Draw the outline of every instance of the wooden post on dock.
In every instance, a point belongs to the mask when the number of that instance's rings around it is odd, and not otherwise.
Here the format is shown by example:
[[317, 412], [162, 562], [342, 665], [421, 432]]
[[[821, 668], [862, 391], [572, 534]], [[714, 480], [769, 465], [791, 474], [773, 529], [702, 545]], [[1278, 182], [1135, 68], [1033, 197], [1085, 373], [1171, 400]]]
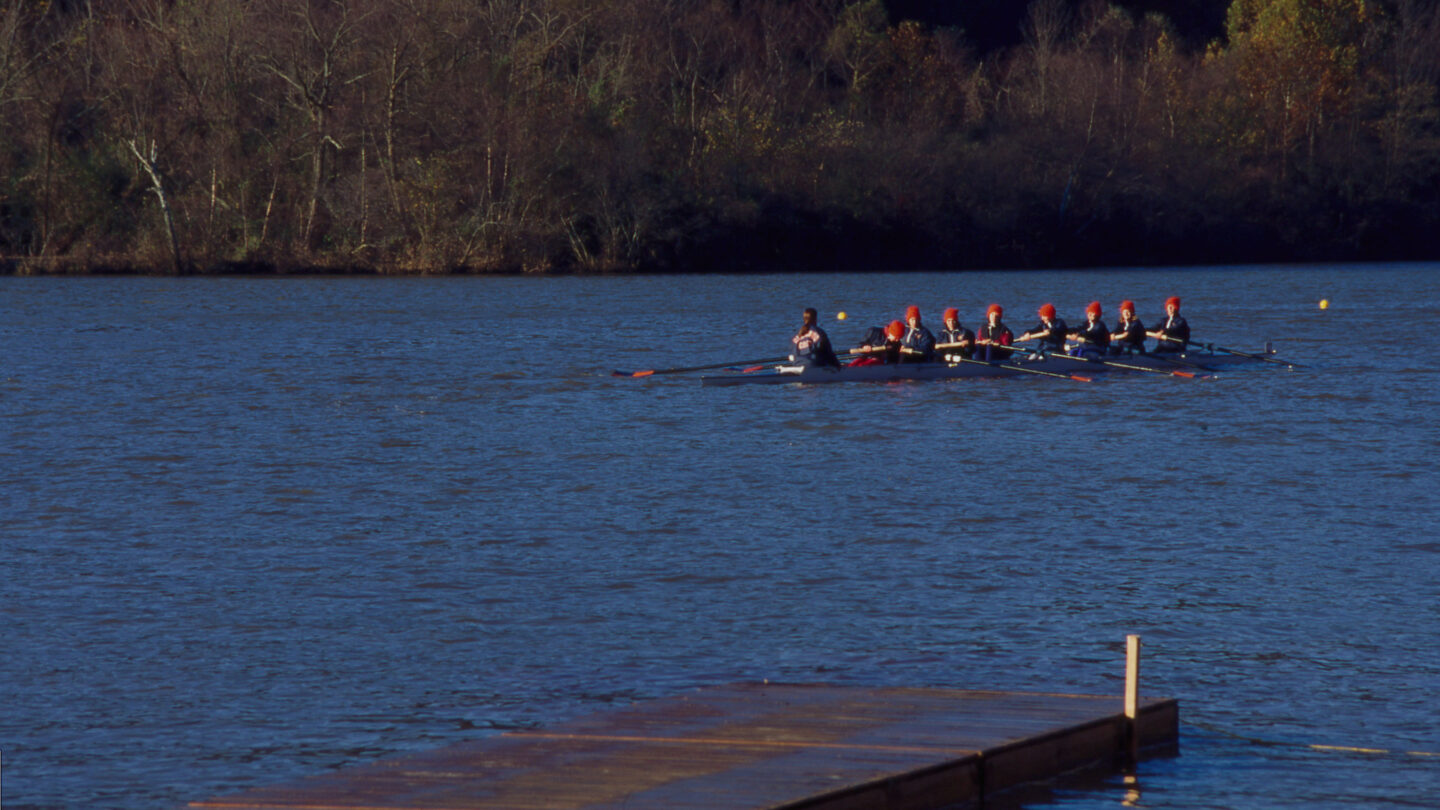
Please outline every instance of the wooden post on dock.
[[1138, 681], [1139, 677], [1139, 663], [1141, 640], [1140, 635], [1130, 634], [1127, 637], [1127, 654], [1124, 702], [1124, 713], [1126, 718], [1127, 732], [1131, 762], [1137, 762], [1140, 745], [1138, 729], [1139, 693]]

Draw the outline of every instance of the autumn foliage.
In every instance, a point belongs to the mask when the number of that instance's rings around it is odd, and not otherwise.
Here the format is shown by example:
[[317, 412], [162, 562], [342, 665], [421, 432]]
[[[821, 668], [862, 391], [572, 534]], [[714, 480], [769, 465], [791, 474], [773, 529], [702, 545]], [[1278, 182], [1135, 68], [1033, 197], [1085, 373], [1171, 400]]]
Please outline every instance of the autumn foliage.
[[1164, 18], [1098, 2], [1034, 0], [1013, 46], [983, 49], [959, 30], [900, 19], [879, 0], [121, 0], [112, 2], [0, 0], [0, 268], [14, 272], [129, 270], [154, 271], [587, 272], [1031, 266], [1436, 257], [1440, 220], [1440, 10], [1420, 0], [1233, 0], [1220, 37], [1202, 49]]

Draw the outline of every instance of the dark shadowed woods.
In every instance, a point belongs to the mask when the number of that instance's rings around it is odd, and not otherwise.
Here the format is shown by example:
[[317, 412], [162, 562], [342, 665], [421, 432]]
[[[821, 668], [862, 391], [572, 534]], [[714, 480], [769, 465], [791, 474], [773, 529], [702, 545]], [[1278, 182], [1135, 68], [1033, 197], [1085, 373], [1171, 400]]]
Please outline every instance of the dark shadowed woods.
[[979, 267], [1427, 258], [1440, 254], [1440, 9], [1422, 0], [1185, 0], [1117, 5], [1037, 0], [1001, 25], [982, 13], [1008, 4], [971, 4], [973, 16], [935, 11], [963, 5], [841, 0], [121, 0], [0, 1], [0, 264], [7, 272], [588, 272]]

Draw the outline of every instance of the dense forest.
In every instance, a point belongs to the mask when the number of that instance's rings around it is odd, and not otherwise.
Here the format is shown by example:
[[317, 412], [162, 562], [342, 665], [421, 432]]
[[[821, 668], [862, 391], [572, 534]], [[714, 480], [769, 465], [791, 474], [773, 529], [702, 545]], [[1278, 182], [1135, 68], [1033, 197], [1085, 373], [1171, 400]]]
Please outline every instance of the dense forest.
[[887, 269], [1423, 258], [1440, 257], [1440, 4], [1418, 0], [1144, 0], [1130, 2], [871, 0], [0, 0], [0, 272], [579, 272]]

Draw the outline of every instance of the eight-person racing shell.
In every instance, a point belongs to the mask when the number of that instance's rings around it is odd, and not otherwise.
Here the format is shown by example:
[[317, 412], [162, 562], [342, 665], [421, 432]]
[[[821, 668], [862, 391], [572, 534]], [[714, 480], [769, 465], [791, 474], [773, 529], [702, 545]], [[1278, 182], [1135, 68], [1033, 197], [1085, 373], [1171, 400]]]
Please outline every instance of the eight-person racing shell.
[[[907, 307], [906, 323], [895, 319], [883, 329], [871, 327], [859, 348], [851, 351], [865, 355], [849, 365], [907, 362], [933, 362], [953, 356], [996, 362], [1010, 358], [1015, 337], [1003, 321], [1003, 309], [998, 303], [988, 306], [986, 322], [974, 333], [960, 324], [956, 307], [944, 310], [945, 325], [938, 338], [920, 323], [919, 307]], [[1146, 336], [1162, 336], [1156, 352], [1182, 352], [1191, 337], [1188, 322], [1179, 314], [1180, 298], [1172, 297], [1166, 300], [1167, 318], [1157, 330], [1147, 332], [1131, 300], [1121, 301], [1119, 319], [1113, 334], [1103, 322], [1100, 302], [1094, 300], [1086, 307], [1087, 323], [1070, 331], [1051, 303], [1039, 308], [1040, 323], [1021, 336], [1039, 340], [1041, 348], [1051, 351], [1064, 351], [1067, 337], [1078, 343], [1069, 353], [1080, 356], [1144, 354]], [[805, 365], [840, 366], [827, 334], [815, 323], [814, 309], [806, 309], [805, 322], [792, 340], [795, 362]]]

